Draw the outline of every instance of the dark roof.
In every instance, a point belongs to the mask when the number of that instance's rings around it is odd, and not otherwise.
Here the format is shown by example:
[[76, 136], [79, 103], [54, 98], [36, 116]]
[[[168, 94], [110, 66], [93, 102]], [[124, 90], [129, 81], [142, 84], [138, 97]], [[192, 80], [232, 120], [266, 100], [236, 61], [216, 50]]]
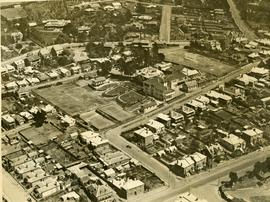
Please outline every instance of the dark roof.
[[27, 17], [27, 13], [26, 12], [22, 7], [17, 7], [19, 8], [9, 8], [1, 10], [1, 16], [8, 20], [9, 21], [16, 20], [20, 19], [25, 18]]
[[27, 60], [31, 62], [34, 61], [41, 59], [40, 58], [40, 56], [39, 56], [35, 54], [36, 55], [31, 55], [26, 58]]

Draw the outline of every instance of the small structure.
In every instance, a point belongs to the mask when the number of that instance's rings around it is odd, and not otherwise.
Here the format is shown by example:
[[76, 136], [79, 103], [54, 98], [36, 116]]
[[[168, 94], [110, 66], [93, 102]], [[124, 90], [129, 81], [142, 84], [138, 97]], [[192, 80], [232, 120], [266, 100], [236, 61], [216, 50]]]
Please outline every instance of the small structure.
[[80, 199], [80, 195], [78, 195], [75, 191], [71, 191], [71, 192], [65, 194], [61, 196], [61, 201], [65, 202], [69, 202], [71, 200], [75, 201], [79, 201]]
[[15, 125], [15, 120], [11, 115], [7, 114], [6, 115], [2, 115], [2, 123], [5, 128], [10, 129], [14, 128], [16, 124]]
[[24, 60], [20, 59], [21, 60], [14, 61], [13, 66], [14, 64], [14, 66], [18, 71], [22, 71], [25, 67], [25, 63]]
[[139, 195], [144, 193], [144, 183], [139, 180], [133, 180], [129, 179], [127, 180], [121, 179], [123, 180], [113, 180], [112, 183], [117, 189], [120, 196], [125, 197], [123, 198], [129, 199], [133, 197], [135, 197]]
[[181, 160], [177, 160], [174, 165], [173, 168], [174, 172], [178, 175], [184, 177], [189, 176], [189, 175], [194, 173], [195, 171], [195, 163], [191, 157], [189, 156], [184, 156]]
[[25, 61], [26, 66], [31, 66], [36, 68], [39, 67], [41, 60], [40, 56], [36, 54], [32, 55], [31, 55], [26, 58]]
[[205, 168], [206, 166], [207, 161], [207, 157], [204, 155], [198, 152], [195, 152], [195, 153], [191, 155], [191, 157], [195, 163], [195, 168], [197, 171]]
[[105, 77], [96, 77], [98, 78], [94, 78], [92, 81], [92, 85], [95, 87], [99, 86], [105, 83], [106, 79]]
[[183, 87], [182, 85], [182, 90], [187, 93], [191, 92], [197, 89], [198, 88], [198, 84], [196, 80], [190, 80], [192, 81], [188, 81], [184, 82]]

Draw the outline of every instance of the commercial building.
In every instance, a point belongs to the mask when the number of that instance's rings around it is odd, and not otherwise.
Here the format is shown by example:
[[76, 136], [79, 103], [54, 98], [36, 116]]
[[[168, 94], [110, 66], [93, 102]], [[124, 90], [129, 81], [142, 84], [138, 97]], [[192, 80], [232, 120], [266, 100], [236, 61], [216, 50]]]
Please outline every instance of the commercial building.
[[149, 120], [149, 122], [145, 125], [154, 133], [158, 133], [156, 134], [162, 133], [165, 129], [165, 125], [155, 120]]
[[120, 196], [125, 197], [123, 198], [129, 199], [135, 197], [144, 193], [144, 183], [139, 180], [135, 180], [129, 179], [126, 180], [123, 179], [119, 180], [113, 180], [112, 183], [117, 189], [118, 192]]

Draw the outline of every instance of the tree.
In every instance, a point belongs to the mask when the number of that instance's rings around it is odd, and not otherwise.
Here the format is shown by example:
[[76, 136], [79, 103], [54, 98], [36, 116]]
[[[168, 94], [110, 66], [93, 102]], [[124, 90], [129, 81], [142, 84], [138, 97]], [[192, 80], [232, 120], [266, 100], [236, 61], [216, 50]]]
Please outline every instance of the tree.
[[112, 68], [112, 65], [110, 61], [107, 61], [101, 64], [101, 70], [100, 74], [103, 76], [107, 76], [110, 72]]
[[41, 127], [44, 123], [46, 119], [46, 114], [40, 111], [39, 111], [35, 114], [34, 115], [35, 126], [37, 127]]
[[159, 53], [158, 56], [158, 62], [161, 62], [165, 60], [165, 55], [163, 53]]
[[70, 58], [66, 56], [59, 56], [58, 58], [57, 56], [57, 61], [60, 66], [64, 66], [69, 64], [73, 62], [74, 61]]
[[71, 40], [68, 35], [64, 33], [60, 33], [55, 41], [56, 44], [69, 43], [71, 42]]
[[136, 10], [134, 10], [138, 13], [142, 13], [141, 14], [145, 13], [145, 6], [144, 8], [143, 4], [139, 3], [136, 5]]
[[78, 30], [77, 29], [74, 25], [73, 23], [71, 23], [67, 24], [67, 25], [63, 27], [63, 33], [67, 34], [68, 35], [72, 34], [70, 35], [75, 36], [78, 34]]
[[22, 44], [18, 43], [15, 45], [16, 50], [17, 49], [21, 49], [23, 47]]
[[131, 61], [132, 62], [128, 62], [125, 67], [124, 70], [124, 74], [127, 75], [134, 75], [132, 74], [136, 73], [136, 66], [135, 62]]
[[231, 172], [229, 173], [230, 181], [232, 184], [233, 184], [237, 182], [238, 180], [238, 176], [236, 172]]

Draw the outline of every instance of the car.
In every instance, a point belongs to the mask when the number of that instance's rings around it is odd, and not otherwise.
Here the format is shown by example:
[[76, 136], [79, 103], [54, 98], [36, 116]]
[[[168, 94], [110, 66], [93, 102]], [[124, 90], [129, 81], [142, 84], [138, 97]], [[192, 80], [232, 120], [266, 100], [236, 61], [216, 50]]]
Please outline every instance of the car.
[[131, 146], [130, 145], [126, 145], [127, 148], [131, 148]]

